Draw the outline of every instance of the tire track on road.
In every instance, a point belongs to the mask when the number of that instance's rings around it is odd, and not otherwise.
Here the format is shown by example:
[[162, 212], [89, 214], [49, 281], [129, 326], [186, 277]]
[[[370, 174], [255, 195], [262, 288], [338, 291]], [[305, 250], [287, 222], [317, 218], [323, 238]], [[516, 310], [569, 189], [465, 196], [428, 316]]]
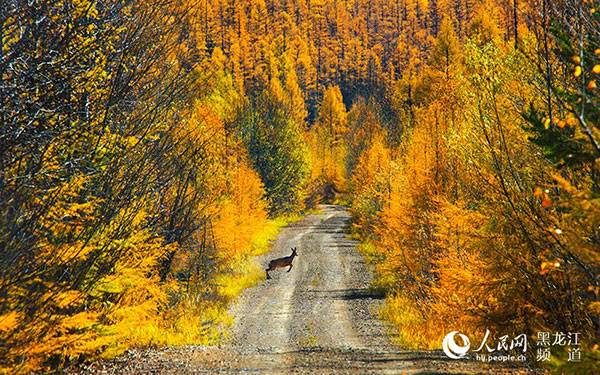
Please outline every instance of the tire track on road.
[[[271, 252], [257, 258], [256, 262], [264, 269], [271, 259], [289, 255], [291, 247], [298, 247], [298, 254], [290, 273], [280, 269], [271, 273], [272, 278], [243, 291], [237, 301], [230, 306], [229, 312], [235, 319], [228, 338], [224, 343], [214, 346], [190, 346], [132, 350], [103, 367], [102, 374], [138, 375], [145, 374], [258, 374], [262, 375], [283, 374], [417, 374], [533, 374], [526, 370], [473, 361], [451, 360], [438, 351], [405, 350], [390, 342], [384, 324], [376, 317], [383, 302], [382, 296], [373, 294], [369, 288], [373, 276], [356, 248], [356, 241], [350, 240], [346, 232], [351, 217], [343, 206], [323, 205], [320, 213], [311, 215], [282, 229], [275, 241]], [[95, 372], [76, 373], [85, 375]]]

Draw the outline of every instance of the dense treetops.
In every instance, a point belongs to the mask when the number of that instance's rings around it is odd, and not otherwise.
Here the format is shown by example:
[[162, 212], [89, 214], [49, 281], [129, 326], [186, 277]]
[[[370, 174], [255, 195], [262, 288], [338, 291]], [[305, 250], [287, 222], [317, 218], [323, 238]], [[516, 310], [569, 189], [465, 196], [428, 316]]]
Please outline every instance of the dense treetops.
[[559, 373], [576, 364], [578, 373], [597, 373], [600, 304], [598, 282], [600, 237], [599, 176], [600, 139], [597, 82], [600, 71], [600, 20], [593, 2], [558, 1], [284, 0], [72, 1], [0, 2], [0, 371], [20, 373], [54, 371], [84, 359], [118, 354], [130, 346], [208, 342], [217, 339], [227, 302], [242, 288], [260, 280], [247, 259], [265, 249], [275, 230], [272, 218], [308, 209], [324, 198], [350, 200], [354, 232], [377, 270], [377, 283], [388, 295], [384, 315], [395, 325], [402, 345], [438, 349], [443, 335], [458, 329], [478, 339], [489, 328], [496, 335], [558, 331], [582, 332], [582, 363], [566, 362], [566, 353], [557, 353], [552, 365]]

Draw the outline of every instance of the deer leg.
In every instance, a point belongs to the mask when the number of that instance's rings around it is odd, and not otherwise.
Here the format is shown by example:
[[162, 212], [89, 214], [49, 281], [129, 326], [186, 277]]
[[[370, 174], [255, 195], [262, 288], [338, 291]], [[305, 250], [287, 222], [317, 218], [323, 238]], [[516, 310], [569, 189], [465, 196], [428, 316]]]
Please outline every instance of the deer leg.
[[270, 269], [266, 269], [266, 279], [271, 279], [269, 273], [268, 273]]
[[287, 272], [290, 272], [292, 268], [293, 265], [291, 263]]

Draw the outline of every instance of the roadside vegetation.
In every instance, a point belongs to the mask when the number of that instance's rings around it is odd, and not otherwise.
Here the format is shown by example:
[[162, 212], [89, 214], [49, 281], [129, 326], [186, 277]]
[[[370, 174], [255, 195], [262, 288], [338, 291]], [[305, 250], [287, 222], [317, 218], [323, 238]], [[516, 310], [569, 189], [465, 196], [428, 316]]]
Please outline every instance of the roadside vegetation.
[[557, 371], [599, 371], [600, 261], [600, 136], [597, 80], [600, 76], [600, 18], [595, 1], [459, 1], [269, 0], [145, 1], [45, 0], [25, 2], [11, 0], [0, 2], [0, 373], [52, 373], [79, 361], [114, 356], [134, 346], [216, 342], [229, 322], [224, 308], [242, 289], [261, 280], [263, 272], [251, 264], [251, 257], [266, 252], [278, 229], [322, 201], [348, 204], [353, 217], [353, 231], [377, 271], [376, 286], [388, 294], [384, 317], [395, 325], [401, 345], [417, 348], [439, 348], [443, 335], [457, 329], [479, 340], [487, 328], [496, 335], [547, 332], [581, 332], [582, 362], [574, 364], [557, 351], [548, 365]]

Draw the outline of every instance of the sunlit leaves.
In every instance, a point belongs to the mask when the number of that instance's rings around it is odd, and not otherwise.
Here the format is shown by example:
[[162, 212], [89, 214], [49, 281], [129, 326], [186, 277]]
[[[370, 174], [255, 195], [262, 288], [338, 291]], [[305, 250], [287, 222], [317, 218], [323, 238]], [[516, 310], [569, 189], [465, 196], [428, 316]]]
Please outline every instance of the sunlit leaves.
[[303, 190], [305, 181], [309, 171], [307, 147], [302, 138], [301, 127], [294, 118], [287, 115], [291, 109], [287, 106], [292, 103], [286, 100], [279, 82], [273, 78], [273, 84], [254, 99], [250, 105], [241, 112], [237, 120], [238, 135], [247, 149], [253, 166], [258, 173], [265, 187], [270, 206], [271, 213], [293, 212], [303, 206]]
[[347, 131], [347, 114], [340, 89], [336, 86], [332, 86], [327, 89], [323, 97], [320, 108], [319, 115], [308, 136], [310, 139], [312, 153], [314, 157], [312, 165], [312, 174], [311, 178], [324, 186], [328, 186], [332, 189], [341, 191], [345, 190], [346, 180], [346, 172], [344, 166], [344, 159], [347, 152], [344, 143]]
[[[398, 86], [398, 107], [412, 116], [403, 117], [402, 125], [411, 127], [392, 158], [401, 168], [391, 169], [390, 190], [373, 213], [360, 205], [366, 196], [376, 197], [374, 177], [368, 178], [370, 184], [359, 184], [361, 176], [370, 176], [363, 170], [352, 178], [355, 184], [353, 212], [356, 232], [372, 241], [375, 248], [379, 281], [391, 294], [385, 315], [398, 326], [403, 345], [431, 345], [430, 340], [439, 340], [452, 328], [475, 334], [484, 326], [504, 332], [562, 326], [591, 328], [590, 322], [596, 318], [593, 306], [596, 297], [583, 289], [593, 282], [598, 269], [598, 215], [591, 211], [596, 209], [597, 165], [589, 134], [596, 134], [596, 101], [595, 58], [586, 50], [581, 56], [573, 48], [564, 50], [565, 61], [552, 67], [552, 74], [564, 74], [559, 81], [554, 78], [549, 104], [540, 88], [546, 82], [531, 60], [540, 41], [522, 29], [520, 51], [505, 45], [497, 20], [502, 18], [493, 4], [489, 3], [479, 9], [471, 23], [467, 40], [461, 43], [464, 66], [457, 63], [443, 81], [438, 71], [447, 57], [443, 53], [431, 56], [432, 69], [417, 73], [416, 78], [404, 79]], [[361, 163], [370, 154], [368, 150], [361, 153]], [[431, 321], [439, 322], [444, 328], [430, 326]], [[558, 107], [556, 96], [566, 94]], [[460, 99], [455, 101], [439, 99], [444, 97]], [[554, 56], [543, 56], [554, 63]]]

